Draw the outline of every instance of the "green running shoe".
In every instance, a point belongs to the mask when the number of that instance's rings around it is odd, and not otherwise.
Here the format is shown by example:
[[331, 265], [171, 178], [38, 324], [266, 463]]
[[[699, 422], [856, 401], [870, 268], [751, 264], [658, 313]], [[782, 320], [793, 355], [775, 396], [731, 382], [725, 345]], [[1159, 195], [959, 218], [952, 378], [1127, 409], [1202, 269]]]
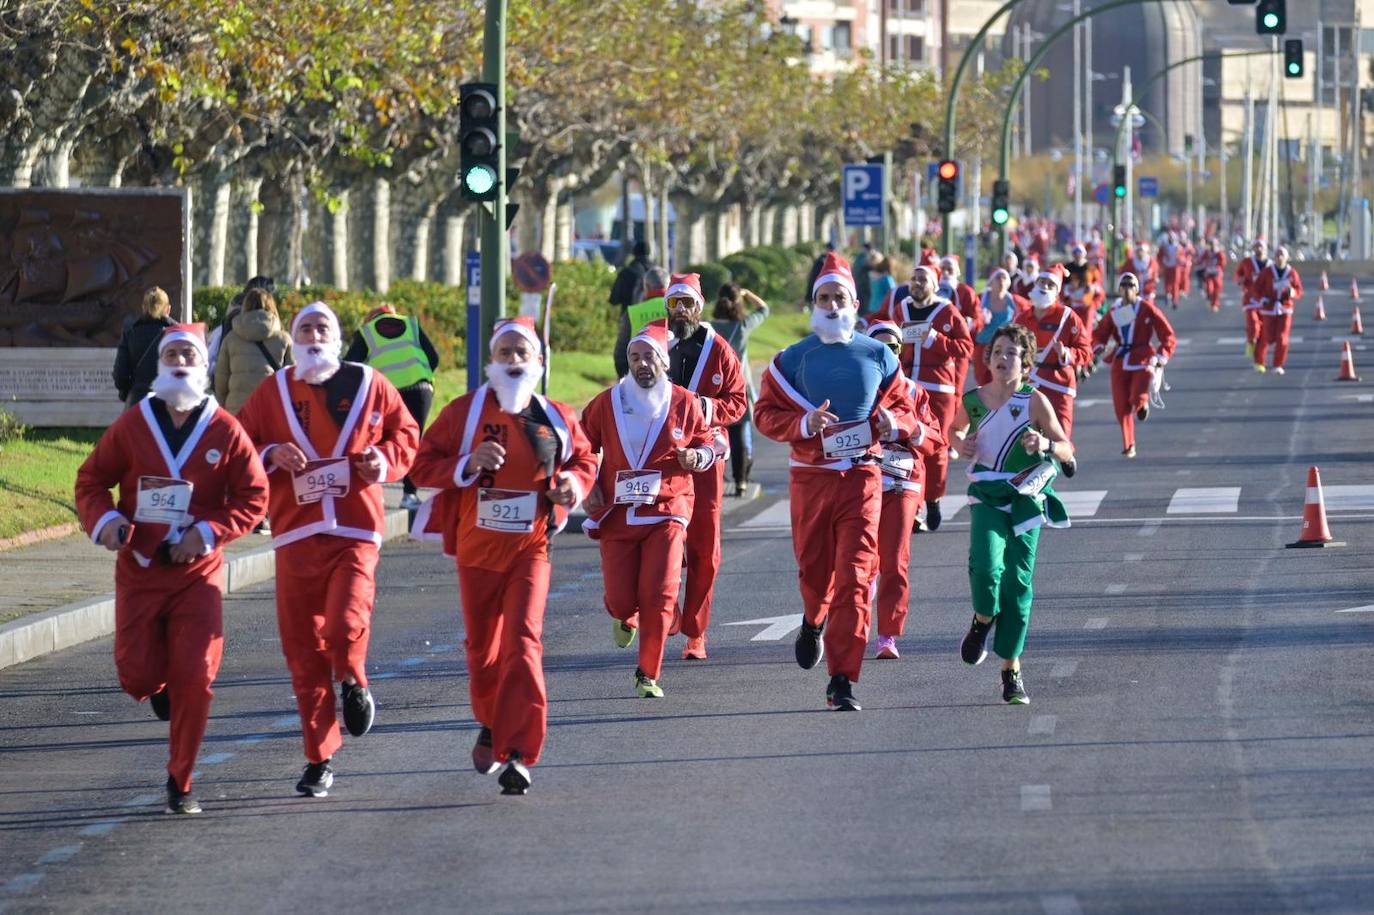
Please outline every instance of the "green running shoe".
[[621, 649], [629, 648], [635, 640], [638, 630], [618, 620], [613, 620], [613, 637], [615, 645]]
[[1026, 690], [1019, 670], [1002, 670], [1001, 675], [1003, 688], [1002, 694], [1005, 703], [1018, 705], [1030, 705], [1030, 699]]
[[641, 670], [637, 669], [634, 678], [634, 682], [636, 693], [639, 698], [664, 698], [664, 692], [660, 685], [653, 679], [646, 676]]

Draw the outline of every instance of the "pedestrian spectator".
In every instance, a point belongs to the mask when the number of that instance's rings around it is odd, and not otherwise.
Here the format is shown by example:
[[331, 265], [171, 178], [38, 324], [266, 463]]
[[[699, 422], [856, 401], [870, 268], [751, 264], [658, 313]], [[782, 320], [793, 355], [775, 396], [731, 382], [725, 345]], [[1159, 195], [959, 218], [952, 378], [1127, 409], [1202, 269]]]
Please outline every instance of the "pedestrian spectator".
[[[434, 392], [433, 377], [439, 363], [438, 353], [414, 316], [400, 316], [392, 305], [384, 303], [368, 313], [360, 329], [355, 332], [344, 358], [348, 362], [365, 362], [385, 376], [399, 390], [402, 401], [422, 432], [432, 405]], [[416, 486], [408, 475], [403, 478], [403, 496], [400, 507], [415, 511], [421, 506]]]
[[[805, 289], [809, 289], [814, 285], [816, 278], [820, 275], [828, 256], [835, 251], [835, 246], [833, 242], [827, 242], [823, 251], [815, 258], [809, 272]], [[803, 297], [803, 304], [809, 303], [809, 297]]]
[[112, 374], [119, 397], [128, 406], [132, 406], [147, 396], [158, 373], [157, 345], [165, 328], [173, 324], [170, 315], [170, 301], [166, 291], [154, 285], [145, 292], [139, 317], [126, 324], [119, 342]]
[[246, 293], [239, 312], [229, 331], [222, 336], [213, 382], [216, 399], [231, 413], [235, 415], [262, 381], [283, 367], [292, 364], [291, 341], [281, 324], [274, 296], [262, 288], [253, 288]]
[[633, 246], [633, 258], [621, 268], [614, 282], [609, 298], [609, 303], [621, 309], [618, 338], [613, 356], [618, 377], [623, 377], [629, 372], [626, 349], [631, 335], [629, 317], [626, 309], [645, 300], [645, 278], [652, 265], [648, 243], [638, 239]]
[[215, 377], [216, 364], [225, 334], [241, 311], [244, 298], [251, 289], [263, 289], [273, 296], [274, 300], [276, 296], [275, 282], [272, 277], [258, 275], [249, 279], [242, 290], [233, 297], [219, 325], [214, 328], [208, 340], [209, 364], [209, 376], [212, 381]]
[[861, 317], [865, 317], [876, 313], [884, 307], [887, 298], [898, 285], [892, 275], [891, 260], [880, 253], [875, 253], [870, 261], [869, 272], [870, 279], [867, 303]]
[[869, 300], [870, 282], [869, 269], [875, 254], [872, 244], [865, 241], [862, 251], [854, 260], [851, 266], [851, 271], [855, 281], [856, 302], [858, 309], [863, 310]]
[[[732, 347], [745, 371], [747, 396], [747, 407], [744, 417], [728, 427], [731, 455], [732, 476], [735, 496], [742, 496], [747, 490], [753, 459], [753, 437], [752, 412], [757, 393], [749, 366], [747, 347], [750, 336], [770, 315], [768, 303], [749, 290], [728, 283], [721, 286], [713, 313], [712, 327]], [[826, 247], [833, 252], [833, 244]]]

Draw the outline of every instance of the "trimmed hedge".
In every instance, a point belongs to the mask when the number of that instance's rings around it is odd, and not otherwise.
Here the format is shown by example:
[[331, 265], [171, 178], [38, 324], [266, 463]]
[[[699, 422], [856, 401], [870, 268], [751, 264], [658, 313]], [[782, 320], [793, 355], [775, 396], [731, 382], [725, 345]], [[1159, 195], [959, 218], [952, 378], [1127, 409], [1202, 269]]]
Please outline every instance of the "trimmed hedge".
[[681, 270], [685, 273], [696, 273], [700, 275], [703, 295], [708, 303], [714, 302], [722, 285], [733, 281], [732, 271], [722, 263], [714, 262], [708, 262], [700, 264], [689, 265]]

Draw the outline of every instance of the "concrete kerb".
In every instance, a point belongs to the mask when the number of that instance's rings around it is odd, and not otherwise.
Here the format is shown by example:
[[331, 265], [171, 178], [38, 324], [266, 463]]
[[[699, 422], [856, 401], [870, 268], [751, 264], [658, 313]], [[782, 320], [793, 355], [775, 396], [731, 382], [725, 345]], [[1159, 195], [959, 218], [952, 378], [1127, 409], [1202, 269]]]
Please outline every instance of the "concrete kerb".
[[[114, 630], [114, 597], [110, 592], [0, 625], [0, 670], [8, 667], [91, 640], [112, 634]], [[225, 594], [271, 579], [275, 573], [275, 554], [270, 544], [229, 558], [225, 562]], [[390, 540], [408, 533], [409, 512], [402, 510], [387, 511], [385, 518], [384, 539]]]

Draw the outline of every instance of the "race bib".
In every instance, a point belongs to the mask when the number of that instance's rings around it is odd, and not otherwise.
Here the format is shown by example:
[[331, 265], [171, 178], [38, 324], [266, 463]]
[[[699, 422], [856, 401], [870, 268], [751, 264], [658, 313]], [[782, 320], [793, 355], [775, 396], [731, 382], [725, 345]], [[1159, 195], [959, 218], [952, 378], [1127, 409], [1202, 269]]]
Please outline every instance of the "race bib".
[[854, 422], [842, 423], [829, 426], [823, 430], [822, 437], [823, 452], [827, 458], [849, 458], [865, 454], [873, 442], [871, 425], [866, 419]]
[[297, 503], [303, 505], [319, 503], [325, 496], [340, 497], [346, 496], [349, 491], [351, 474], [348, 458], [331, 458], [308, 462], [304, 469], [293, 474], [293, 484]]
[[1020, 495], [1029, 496], [1037, 495], [1051, 483], [1057, 474], [1054, 464], [1048, 461], [1043, 461], [1025, 469], [1011, 478], [1009, 482]]
[[180, 528], [189, 525], [189, 505], [194, 484], [178, 479], [142, 475], [139, 479], [135, 522], [165, 524]]
[[660, 471], [647, 471], [628, 470], [616, 472], [614, 504], [652, 504], [659, 495], [662, 475]]
[[905, 481], [910, 479], [914, 473], [915, 459], [909, 450], [883, 447], [880, 462], [881, 470], [883, 474], [892, 478]]
[[477, 520], [477, 527], [488, 530], [512, 533], [528, 533], [533, 531], [537, 512], [538, 496], [536, 492], [485, 488], [479, 490]]
[[902, 325], [902, 343], [912, 345], [918, 345], [924, 342], [925, 336], [931, 325], [930, 321], [922, 322], [907, 322]]

